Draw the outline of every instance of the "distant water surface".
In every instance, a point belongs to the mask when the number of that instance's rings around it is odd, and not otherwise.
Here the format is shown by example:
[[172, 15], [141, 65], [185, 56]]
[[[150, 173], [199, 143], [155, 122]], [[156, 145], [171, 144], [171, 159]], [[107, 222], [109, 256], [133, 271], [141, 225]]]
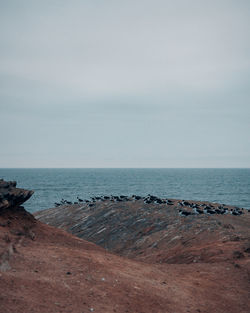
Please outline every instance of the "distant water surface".
[[151, 194], [162, 197], [190, 200], [199, 200], [223, 203], [233, 205], [250, 209], [250, 169], [0, 169], [0, 178], [7, 180], [16, 180], [18, 184], [17, 187], [31, 189], [36, 192], [25, 204], [26, 209], [32, 212], [53, 207], [55, 202], [59, 202], [62, 198], [72, 201], [76, 201], [77, 196], [84, 199], [88, 199], [92, 196], [103, 195], [133, 195], [131, 194], [144, 195]]

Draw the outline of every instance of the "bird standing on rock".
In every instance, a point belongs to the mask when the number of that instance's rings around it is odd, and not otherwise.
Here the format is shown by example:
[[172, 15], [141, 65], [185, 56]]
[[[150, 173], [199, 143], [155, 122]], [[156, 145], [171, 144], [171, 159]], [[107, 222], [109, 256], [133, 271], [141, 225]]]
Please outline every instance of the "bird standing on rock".
[[179, 210], [179, 215], [181, 216], [185, 216], [192, 215], [192, 213], [187, 211]]

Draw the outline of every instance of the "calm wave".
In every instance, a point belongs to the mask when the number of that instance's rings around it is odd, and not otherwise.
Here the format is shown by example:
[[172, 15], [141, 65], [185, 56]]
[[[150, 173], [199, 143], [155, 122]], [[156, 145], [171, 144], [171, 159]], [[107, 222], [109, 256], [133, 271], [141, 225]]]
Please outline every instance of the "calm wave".
[[59, 202], [62, 198], [72, 201], [76, 201], [77, 196], [84, 199], [88, 199], [92, 196], [109, 194], [118, 195], [130, 195], [134, 194], [143, 195], [152, 194], [161, 197], [173, 198], [191, 200], [199, 200], [223, 203], [233, 205], [250, 209], [250, 169], [0, 169], [0, 178], [7, 180], [16, 180], [20, 188], [34, 189], [35, 193], [25, 204], [25, 208], [31, 212], [48, 208], [53, 207], [55, 202]]

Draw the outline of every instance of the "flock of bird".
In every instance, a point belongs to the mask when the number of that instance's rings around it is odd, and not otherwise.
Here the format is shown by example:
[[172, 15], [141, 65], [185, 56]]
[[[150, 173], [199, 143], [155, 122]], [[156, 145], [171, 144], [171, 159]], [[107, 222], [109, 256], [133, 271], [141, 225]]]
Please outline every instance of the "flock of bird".
[[[211, 204], [210, 205], [203, 203], [199, 204], [186, 201], [182, 200], [184, 201], [178, 202], [179, 211], [179, 215], [182, 216], [194, 215], [203, 214], [207, 214], [211, 215], [216, 214], [231, 214], [236, 216], [241, 215], [244, 213], [244, 209], [238, 208], [239, 207], [229, 208], [224, 204], [216, 206], [215, 206]], [[189, 210], [185, 209], [189, 207]]]
[[[173, 200], [167, 199], [163, 199], [149, 194], [145, 197], [136, 195], [128, 196], [123, 195], [117, 196], [112, 195], [110, 196], [98, 196], [92, 197], [88, 200], [77, 197], [77, 201], [74, 202], [63, 199], [59, 202], [55, 202], [55, 206], [58, 207], [62, 205], [86, 204], [90, 207], [94, 206], [96, 202], [110, 201], [111, 202], [122, 202], [143, 200], [144, 204], [157, 204], [176, 205]], [[178, 210], [180, 216], [184, 216], [204, 214], [212, 215], [213, 214], [231, 214], [236, 216], [244, 214], [244, 209], [238, 208], [239, 207], [229, 208], [225, 204], [215, 206], [212, 204], [199, 203], [194, 203], [187, 201], [183, 200], [177, 202], [177, 206]]]
[[63, 205], [70, 205], [82, 203], [85, 203], [89, 205], [91, 203], [106, 201], [117, 202], [125, 202], [130, 201], [143, 200], [145, 204], [153, 204], [151, 203], [160, 204], [173, 204], [171, 200], [165, 199], [161, 199], [155, 196], [149, 194], [148, 196], [144, 197], [136, 195], [132, 195], [131, 197], [123, 195], [117, 196], [112, 195], [110, 196], [98, 196], [89, 198], [92, 200], [84, 200], [78, 197], [77, 196], [77, 201], [74, 202], [63, 199], [58, 203], [59, 202], [54, 203], [56, 207]]

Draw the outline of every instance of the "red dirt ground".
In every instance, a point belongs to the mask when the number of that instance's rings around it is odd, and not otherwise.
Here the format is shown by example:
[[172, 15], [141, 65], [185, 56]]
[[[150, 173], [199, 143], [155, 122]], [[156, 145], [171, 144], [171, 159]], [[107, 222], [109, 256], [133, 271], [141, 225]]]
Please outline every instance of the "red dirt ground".
[[[135, 259], [129, 259], [109, 253], [102, 248], [65, 232], [37, 221], [29, 214], [22, 209], [3, 211], [0, 216], [0, 313], [20, 313], [43, 312], [49, 313], [70, 312], [75, 313], [98, 312], [107, 313], [111, 312], [150, 313], [199, 313], [250, 313], [249, 301], [250, 297], [249, 288], [250, 275], [249, 246], [242, 253], [242, 246], [238, 252], [239, 241], [230, 241], [230, 248], [234, 256], [218, 261], [204, 262], [179, 263], [177, 259], [169, 264], [144, 263]], [[190, 241], [185, 246], [185, 254], [195, 250], [195, 244]], [[216, 250], [222, 243], [214, 238], [214, 246]]]

